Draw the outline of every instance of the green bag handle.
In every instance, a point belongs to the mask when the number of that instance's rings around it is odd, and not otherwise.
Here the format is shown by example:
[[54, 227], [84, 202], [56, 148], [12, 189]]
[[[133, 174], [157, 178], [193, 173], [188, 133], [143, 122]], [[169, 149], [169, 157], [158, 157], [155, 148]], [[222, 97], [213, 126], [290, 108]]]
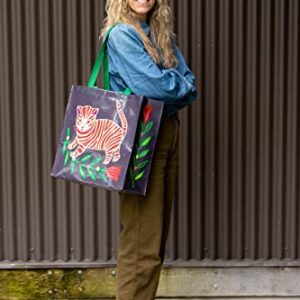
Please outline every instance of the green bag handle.
[[[103, 61], [103, 87], [105, 90], [109, 90], [110, 86], [109, 87], [109, 82], [108, 61], [108, 57], [106, 47], [106, 40], [108, 35], [112, 29], [117, 23], [115, 23], [109, 28], [105, 34], [100, 48], [94, 65], [92, 69], [88, 84], [88, 87], [92, 87], [92, 88], [96, 87], [95, 84]], [[133, 92], [131, 90], [128, 86], [123, 92], [125, 95], [129, 95]]]

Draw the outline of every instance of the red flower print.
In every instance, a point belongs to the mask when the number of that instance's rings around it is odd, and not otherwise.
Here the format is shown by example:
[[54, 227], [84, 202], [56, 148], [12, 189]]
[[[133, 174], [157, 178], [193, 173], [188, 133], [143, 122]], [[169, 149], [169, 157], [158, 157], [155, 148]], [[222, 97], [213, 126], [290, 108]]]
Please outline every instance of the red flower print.
[[108, 166], [106, 173], [109, 178], [114, 181], [117, 182], [121, 173], [122, 169], [120, 166], [110, 166], [109, 168]]
[[143, 110], [143, 121], [146, 122], [149, 120], [151, 113], [153, 110], [153, 106], [149, 105], [146, 105]]

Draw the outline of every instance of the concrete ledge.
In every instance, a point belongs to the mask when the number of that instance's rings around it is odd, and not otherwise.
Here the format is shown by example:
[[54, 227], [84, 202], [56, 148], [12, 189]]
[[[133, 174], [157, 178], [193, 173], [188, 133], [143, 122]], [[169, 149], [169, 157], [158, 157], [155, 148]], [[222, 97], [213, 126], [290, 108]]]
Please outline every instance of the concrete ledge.
[[158, 296], [181, 297], [242, 297], [282, 297], [291, 296], [300, 298], [300, 268], [280, 267], [270, 267], [266, 268], [262, 267], [240, 268], [227, 267], [225, 268], [165, 268], [162, 271], [162, 279], [159, 286], [158, 292]]
[[[217, 300], [241, 299], [245, 300], [256, 299], [273, 300], [288, 299], [300, 299], [300, 267], [251, 267], [247, 268], [239, 267], [193, 267], [187, 268], [163, 267], [158, 290], [157, 299], [213, 299]], [[10, 300], [15, 299], [21, 300], [26, 299], [101, 299], [114, 299], [115, 295], [116, 273], [116, 268], [102, 268], [98, 269], [55, 269], [7, 270], [0, 270], [0, 299]]]

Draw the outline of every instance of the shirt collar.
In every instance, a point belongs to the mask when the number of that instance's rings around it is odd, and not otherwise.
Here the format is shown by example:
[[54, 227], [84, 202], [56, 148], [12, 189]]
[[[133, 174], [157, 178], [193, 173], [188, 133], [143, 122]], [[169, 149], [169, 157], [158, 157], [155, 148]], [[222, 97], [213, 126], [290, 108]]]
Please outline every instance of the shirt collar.
[[142, 28], [148, 36], [149, 32], [150, 34], [150, 25], [143, 21], [139, 20], [140, 24]]

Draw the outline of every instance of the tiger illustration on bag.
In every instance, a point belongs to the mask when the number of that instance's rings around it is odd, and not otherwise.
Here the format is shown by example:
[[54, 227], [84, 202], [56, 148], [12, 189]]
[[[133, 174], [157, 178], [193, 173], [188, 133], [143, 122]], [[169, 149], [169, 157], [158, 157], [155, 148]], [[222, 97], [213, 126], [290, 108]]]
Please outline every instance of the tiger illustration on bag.
[[76, 124], [74, 127], [76, 134], [75, 139], [68, 145], [68, 149], [71, 150], [78, 146], [75, 151], [70, 153], [70, 157], [73, 159], [82, 154], [86, 149], [101, 150], [105, 151], [105, 158], [102, 163], [106, 165], [112, 160], [114, 163], [120, 159], [120, 148], [123, 140], [127, 132], [128, 127], [128, 123], [119, 100], [116, 100], [116, 107], [121, 123], [121, 127], [114, 121], [107, 119], [96, 119], [99, 109], [99, 108], [86, 105], [85, 106], [79, 105], [77, 107]]

